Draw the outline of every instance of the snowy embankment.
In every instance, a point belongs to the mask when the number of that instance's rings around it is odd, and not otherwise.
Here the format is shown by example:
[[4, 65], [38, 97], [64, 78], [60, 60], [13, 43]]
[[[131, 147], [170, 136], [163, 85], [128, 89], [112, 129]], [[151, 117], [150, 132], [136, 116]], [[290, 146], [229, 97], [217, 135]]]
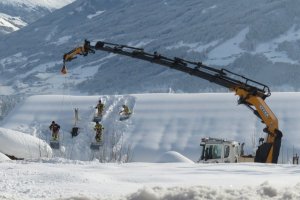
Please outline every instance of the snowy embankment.
[[[141, 162], [156, 162], [165, 152], [175, 151], [193, 161], [197, 161], [200, 156], [200, 149], [199, 142], [202, 137], [212, 137], [228, 139], [246, 143], [246, 153], [251, 154], [256, 147], [258, 138], [266, 136], [262, 131], [264, 126], [256, 116], [244, 106], [236, 104], [237, 97], [230, 93], [204, 93], [199, 94], [149, 94], [127, 95], [93, 96], [70, 96], [58, 95], [32, 96], [15, 108], [11, 114], [1, 123], [2, 127], [30, 134], [49, 143], [50, 136], [49, 125], [53, 120], [61, 125], [60, 141], [65, 151], [54, 152], [54, 156], [64, 157], [68, 159], [88, 161], [100, 156], [91, 151], [89, 147], [94, 138], [94, 132], [92, 119], [95, 113], [95, 106], [100, 97], [105, 105], [104, 116], [102, 122], [104, 128], [104, 141], [116, 151], [129, 146], [132, 154], [131, 160]], [[279, 126], [283, 133], [282, 149], [279, 161], [285, 163], [291, 159], [293, 147], [296, 153], [300, 148], [299, 144], [300, 136], [297, 132], [300, 127], [300, 105], [300, 93], [274, 93], [266, 101], [279, 120]], [[118, 114], [123, 104], [127, 104], [133, 111], [132, 117], [126, 121], [119, 121]], [[79, 108], [79, 121], [76, 125], [80, 127], [80, 134], [72, 139], [70, 132], [74, 124], [74, 108]], [[118, 141], [112, 141], [112, 135], [119, 135]], [[289, 151], [289, 158], [285, 157]]]
[[9, 156], [14, 156], [15, 158], [22, 159], [34, 159], [46, 157], [51, 158], [52, 156], [52, 150], [48, 144], [44, 141], [36, 137], [20, 132], [2, 128], [0, 128], [0, 152], [1, 152]]
[[9, 160], [11, 159], [4, 154], [0, 152], [0, 161], [4, 161]]
[[38, 162], [33, 162], [21, 161], [0, 163], [0, 199], [39, 199], [48, 200], [52, 199], [117, 200], [187, 200], [209, 199], [211, 200], [220, 199], [224, 200], [241, 199], [268, 199], [277, 200], [286, 199], [295, 200], [300, 198], [299, 190], [300, 186], [299, 166], [291, 165], [272, 165], [248, 163], [228, 164], [162, 163], [132, 163], [122, 164], [108, 163], [104, 164], [97, 161], [90, 162], [63, 160], [65, 159], [57, 159], [53, 160], [42, 160]]
[[[1, 132], [13, 133], [15, 131], [23, 132], [19, 140], [24, 142], [25, 135], [49, 142], [50, 135], [48, 127], [53, 120], [57, 121], [62, 127], [60, 141], [64, 150], [53, 150], [54, 159], [39, 158], [20, 161], [1, 161], [0, 166], [0, 199], [66, 199], [155, 200], [238, 199], [299, 199], [300, 180], [299, 165], [281, 164], [276, 165], [252, 163], [218, 164], [206, 164], [194, 163], [199, 157], [200, 153], [199, 140], [207, 136], [232, 139], [252, 145], [252, 140], [257, 140], [261, 135], [263, 126], [249, 110], [242, 106], [236, 106], [236, 97], [232, 94], [141, 94], [137, 95], [87, 96], [32, 96], [16, 107], [10, 115], [5, 118], [1, 125]], [[300, 111], [300, 93], [273, 93], [267, 102], [278, 117], [280, 126], [284, 134], [282, 153], [278, 161], [287, 162], [282, 157], [287, 153], [286, 146], [298, 148]], [[101, 154], [94, 154], [89, 148], [89, 143], [93, 141], [94, 135], [92, 118], [95, 112], [94, 107], [100, 97], [106, 105], [102, 122], [105, 128], [104, 133], [105, 145], [110, 146], [116, 151], [125, 144], [130, 144], [132, 155], [132, 160], [140, 162], [122, 163], [100, 163]], [[123, 103], [134, 109], [132, 117], [126, 121], [119, 121], [118, 113]], [[79, 109], [79, 119], [80, 134], [72, 139], [70, 131], [74, 124], [74, 107]], [[20, 146], [10, 142], [13, 148], [12, 152], [25, 150], [28, 146]], [[117, 133], [121, 136], [115, 143], [105, 143], [111, 140], [110, 136]]]

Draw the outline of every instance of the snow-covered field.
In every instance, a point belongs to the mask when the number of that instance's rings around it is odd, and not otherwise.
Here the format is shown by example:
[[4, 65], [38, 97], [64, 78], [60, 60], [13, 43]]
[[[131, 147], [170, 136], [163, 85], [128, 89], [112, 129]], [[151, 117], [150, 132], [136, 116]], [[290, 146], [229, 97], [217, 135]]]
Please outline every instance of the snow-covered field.
[[110, 163], [102, 164], [96, 161], [90, 162], [71, 161], [58, 159], [51, 160], [42, 160], [35, 162], [24, 161], [0, 163], [0, 172], [1, 176], [0, 185], [0, 199], [72, 199], [89, 200], [93, 199], [144, 200], [178, 200], [223, 199], [228, 200], [237, 199], [281, 199], [300, 199], [300, 194], [299, 192], [300, 186], [299, 166], [287, 165], [271, 165], [247, 163], [241, 164], [203, 164], [181, 163], [134, 163], [118, 164]]
[[[1, 161], [0, 199], [116, 199], [147, 200], [166, 199], [173, 200], [181, 199], [185, 200], [192, 199], [300, 199], [299, 165], [285, 164], [291, 159], [293, 146], [298, 151], [299, 134], [297, 134], [299, 117], [298, 103], [300, 99], [300, 93], [273, 93], [267, 102], [278, 117], [280, 126], [284, 134], [282, 152], [278, 161], [285, 163], [276, 165], [270, 164], [246, 163], [230, 164], [204, 164], [196, 163], [200, 155], [199, 143], [201, 138], [207, 136], [231, 139], [246, 143], [248, 153], [253, 151], [253, 136], [257, 140], [262, 134], [263, 126], [247, 108], [235, 104], [236, 97], [232, 94], [174, 94], [161, 94], [110, 95], [100, 96], [71, 96], [63, 95], [33, 96], [28, 98], [16, 107], [11, 114], [4, 119], [1, 124], [0, 145], [0, 152], [7, 154], [4, 150], [3, 138], [7, 132], [17, 131], [49, 143], [50, 134], [48, 128], [53, 119], [61, 125], [60, 150], [53, 150], [53, 158], [48, 158], [36, 155], [31, 158], [19, 161], [8, 161], [4, 155], [0, 155]], [[102, 163], [98, 160], [105, 160], [102, 155], [109, 156], [111, 152], [107, 154], [91, 151], [89, 147], [94, 138], [93, 125], [92, 119], [95, 112], [94, 107], [100, 97], [106, 105], [102, 122], [105, 128], [104, 133], [105, 144], [102, 149], [110, 145], [115, 153], [126, 147], [130, 147], [130, 163], [124, 163], [124, 157], [120, 157], [116, 163]], [[118, 114], [122, 104], [127, 104], [134, 112], [133, 116], [127, 121], [119, 121]], [[23, 155], [34, 154], [33, 149], [25, 145], [21, 146], [16, 145], [6, 139], [5, 145], [11, 144], [11, 153], [23, 151]], [[79, 119], [80, 134], [72, 139], [70, 131], [74, 124], [74, 107], [79, 109]], [[113, 134], [119, 135], [118, 141], [111, 143]], [[287, 157], [287, 149], [290, 145], [289, 157]]]

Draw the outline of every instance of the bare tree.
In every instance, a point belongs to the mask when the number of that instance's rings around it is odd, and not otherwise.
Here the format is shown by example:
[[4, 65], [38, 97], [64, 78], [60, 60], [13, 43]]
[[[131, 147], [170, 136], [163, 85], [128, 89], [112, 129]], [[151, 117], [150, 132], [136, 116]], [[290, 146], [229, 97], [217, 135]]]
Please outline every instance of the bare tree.
[[132, 148], [130, 144], [128, 144], [124, 143], [123, 138], [123, 133], [113, 132], [110, 136], [110, 137], [106, 139], [102, 147], [101, 147], [97, 156], [100, 162], [130, 162], [132, 158]]

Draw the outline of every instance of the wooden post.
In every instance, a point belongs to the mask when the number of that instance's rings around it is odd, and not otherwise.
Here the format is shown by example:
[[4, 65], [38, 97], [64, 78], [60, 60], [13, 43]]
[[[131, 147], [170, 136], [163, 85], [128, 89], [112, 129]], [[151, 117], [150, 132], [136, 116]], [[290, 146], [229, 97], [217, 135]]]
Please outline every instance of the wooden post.
[[299, 157], [296, 153], [293, 157], [293, 164], [299, 165]]

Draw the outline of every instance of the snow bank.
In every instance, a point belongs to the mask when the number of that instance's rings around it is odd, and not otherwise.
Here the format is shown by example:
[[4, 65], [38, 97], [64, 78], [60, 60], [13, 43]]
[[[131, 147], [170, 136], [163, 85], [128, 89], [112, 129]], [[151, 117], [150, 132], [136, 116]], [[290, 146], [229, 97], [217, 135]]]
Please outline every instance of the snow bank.
[[126, 198], [128, 200], [137, 200], [141, 199], [146, 200], [176, 200], [207, 199], [220, 199], [224, 200], [241, 199], [278, 199], [299, 199], [300, 197], [299, 190], [300, 186], [298, 183], [296, 186], [283, 188], [277, 188], [269, 184], [269, 182], [265, 182], [260, 185], [255, 187], [244, 187], [240, 189], [234, 188], [233, 187], [230, 189], [222, 187], [216, 188], [208, 186], [179, 187], [166, 188], [160, 187], [148, 188], [144, 188]]
[[245, 199], [300, 200], [300, 184], [299, 165], [277, 165], [257, 163], [223, 163], [214, 164], [168, 163], [108, 163], [73, 161], [57, 158], [52, 159], [41, 159], [37, 162], [28, 161], [4, 162], [0, 163], [0, 199], [31, 199], [35, 200], [72, 199], [92, 200], [96, 199], [115, 200], [210, 200], [220, 199], [231, 200]]
[[[49, 125], [53, 120], [61, 125], [60, 135], [61, 145], [65, 147], [65, 153], [58, 156], [74, 160], [91, 160], [96, 157], [90, 149], [90, 143], [94, 141], [95, 133], [93, 129], [94, 125], [92, 121], [95, 112], [94, 108], [100, 97], [105, 105], [104, 114], [102, 122], [104, 128], [104, 135], [107, 147], [114, 145], [114, 149], [121, 150], [129, 144], [133, 162], [156, 162], [160, 155], [169, 151], [175, 151], [194, 161], [198, 161], [201, 153], [200, 142], [202, 137], [212, 137], [245, 142], [245, 153], [250, 154], [255, 152], [259, 137], [266, 137], [263, 131], [264, 125], [246, 106], [236, 106], [237, 97], [231, 93], [168, 94], [155, 94], [110, 95], [96, 96], [43, 95], [29, 96], [22, 104], [17, 105], [13, 111], [0, 123], [1, 127], [31, 134], [35, 132], [37, 137], [48, 142], [50, 136]], [[300, 136], [297, 132], [300, 127], [299, 123], [300, 117], [300, 93], [274, 93], [266, 101], [277, 116], [279, 120], [280, 129], [284, 135], [282, 142], [282, 151], [279, 159], [279, 163], [287, 163], [291, 157], [287, 158], [287, 151], [292, 152], [294, 146], [294, 152], [299, 152], [300, 146], [296, 141], [300, 141]], [[118, 121], [118, 114], [123, 104], [128, 104], [134, 113], [129, 120]], [[70, 131], [74, 125], [74, 108], [79, 108], [79, 120], [80, 134], [72, 139]], [[114, 134], [120, 135], [118, 142], [111, 139]]]
[[24, 134], [24, 133], [12, 130], [1, 128], [0, 129], [0, 152], [4, 153], [4, 154], [18, 158], [31, 159], [35, 159], [43, 157], [52, 157], [52, 150], [48, 144], [42, 140], [28, 134]]
[[9, 160], [11, 159], [7, 157], [7, 156], [0, 152], [0, 161], [4, 161]]
[[189, 159], [177, 152], [173, 151], [170, 151], [166, 152], [162, 155], [161, 156], [157, 161], [159, 163], [170, 163], [177, 162], [190, 163], [194, 163], [193, 161]]

